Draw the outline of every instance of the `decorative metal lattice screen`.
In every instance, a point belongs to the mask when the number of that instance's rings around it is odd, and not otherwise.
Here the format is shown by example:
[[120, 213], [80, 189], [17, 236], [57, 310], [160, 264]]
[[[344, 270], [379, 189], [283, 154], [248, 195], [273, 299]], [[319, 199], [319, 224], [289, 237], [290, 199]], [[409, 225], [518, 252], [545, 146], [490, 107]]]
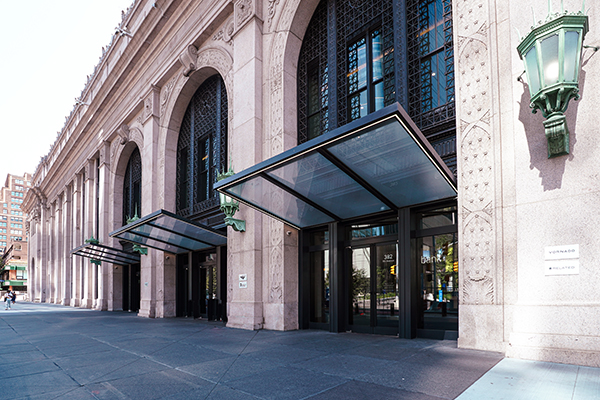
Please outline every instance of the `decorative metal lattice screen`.
[[133, 218], [136, 214], [139, 216], [141, 212], [141, 203], [142, 163], [139, 149], [136, 147], [130, 156], [126, 169], [124, 180], [123, 199], [123, 209], [122, 222], [124, 226], [129, 218]]
[[227, 122], [228, 114], [226, 89], [222, 79], [219, 75], [215, 75], [204, 82], [195, 93], [191, 100], [182, 122], [179, 135], [177, 151], [176, 211], [178, 215], [192, 219], [199, 217], [205, 212], [212, 211], [219, 206], [218, 193], [212, 189], [216, 179], [218, 171], [225, 169], [227, 164]]
[[349, 93], [355, 91], [352, 71], [360, 66], [353, 52], [360, 37], [368, 32], [381, 33], [381, 52], [383, 60], [383, 106], [398, 102], [402, 104], [454, 173], [456, 165], [453, 47], [452, 36], [452, 13], [451, 0], [322, 0], [315, 11], [305, 34], [298, 65], [298, 142], [302, 143], [364, 115], [358, 108], [360, 104], [356, 99], [349, 97]]

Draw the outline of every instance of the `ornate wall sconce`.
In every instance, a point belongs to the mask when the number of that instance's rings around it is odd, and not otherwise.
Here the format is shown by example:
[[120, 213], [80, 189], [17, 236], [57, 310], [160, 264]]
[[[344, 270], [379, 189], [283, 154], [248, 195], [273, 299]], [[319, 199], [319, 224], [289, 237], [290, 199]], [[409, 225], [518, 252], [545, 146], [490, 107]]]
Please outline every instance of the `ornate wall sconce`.
[[579, 12], [573, 13], [565, 12], [561, 3], [561, 13], [552, 13], [551, 0], [548, 1], [549, 11], [545, 21], [533, 26], [531, 32], [523, 39], [517, 48], [520, 56], [524, 61], [531, 97], [530, 107], [535, 114], [539, 108], [546, 119], [544, 123], [546, 136], [548, 144], [548, 158], [569, 154], [569, 133], [564, 114], [571, 99], [577, 100], [580, 98], [578, 80], [581, 66], [582, 50], [584, 38], [588, 30], [588, 16], [584, 14], [584, 8]]
[[[225, 214], [224, 220], [226, 225], [231, 226], [236, 231], [245, 232], [246, 228], [246, 224], [245, 220], [236, 219], [232, 217], [239, 209], [239, 202], [228, 196], [222, 193], [219, 193], [220, 199], [220, 208]], [[235, 174], [232, 167], [231, 164], [227, 172], [219, 173], [217, 175], [217, 181], [227, 178]]]

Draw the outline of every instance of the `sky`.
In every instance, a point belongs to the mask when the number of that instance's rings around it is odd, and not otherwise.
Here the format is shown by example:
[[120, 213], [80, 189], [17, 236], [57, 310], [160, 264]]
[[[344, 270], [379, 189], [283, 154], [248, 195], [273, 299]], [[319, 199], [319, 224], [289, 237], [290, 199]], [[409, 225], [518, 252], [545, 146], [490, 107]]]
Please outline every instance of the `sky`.
[[51, 145], [62, 128], [86, 82], [87, 76], [92, 74], [102, 53], [102, 47], [108, 46], [117, 26], [121, 21], [121, 11], [126, 10], [134, 0], [0, 0], [0, 183], [4, 182], [7, 174], [21, 175], [26, 172], [32, 174], [42, 157], [48, 154]]

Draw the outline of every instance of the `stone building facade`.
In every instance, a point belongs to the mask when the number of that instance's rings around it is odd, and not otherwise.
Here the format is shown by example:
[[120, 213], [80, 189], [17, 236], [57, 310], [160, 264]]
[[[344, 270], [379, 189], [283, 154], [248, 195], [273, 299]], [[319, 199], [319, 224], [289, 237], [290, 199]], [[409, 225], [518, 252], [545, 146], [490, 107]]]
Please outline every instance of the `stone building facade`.
[[[485, 0], [251, 0], [204, 2], [184, 0], [136, 1], [129, 8], [56, 141], [33, 175], [33, 186], [23, 204], [29, 215], [29, 296], [36, 301], [107, 310], [137, 310], [142, 317], [201, 317], [224, 320], [231, 328], [284, 330], [309, 328], [459, 339], [459, 347], [499, 351], [515, 357], [598, 366], [600, 306], [594, 276], [600, 236], [593, 227], [600, 207], [596, 159], [600, 153], [593, 134], [598, 55], [584, 48], [580, 86], [581, 100], [571, 103], [566, 115], [571, 133], [570, 155], [548, 159], [541, 116], [530, 114], [528, 83], [518, 79], [524, 67], [515, 48], [534, 20], [518, 1]], [[361, 148], [372, 152], [362, 160], [380, 168], [373, 180], [361, 179], [361, 165], [334, 160], [336, 142], [388, 129], [408, 133], [404, 139], [428, 157], [421, 166], [451, 190], [405, 203], [385, 194], [387, 189], [415, 198], [425, 194], [431, 182], [414, 178], [410, 155], [394, 158], [376, 146], [379, 135]], [[231, 165], [247, 183], [257, 175], [276, 189], [259, 191], [253, 200], [240, 189], [241, 206], [235, 217], [246, 221], [243, 233], [224, 226], [215, 177]], [[578, 246], [578, 274], [549, 275], [546, 268], [547, 249]], [[378, 188], [376, 179], [389, 169], [399, 176], [413, 176], [412, 186]], [[595, 28], [600, 4], [587, 3], [590, 27], [585, 44], [598, 45], [600, 34]], [[383, 206], [375, 211], [352, 197], [337, 197], [352, 186], [356, 193], [370, 192]], [[287, 167], [300, 159], [289, 187], [276, 172], [279, 164]], [[566, 10], [580, 10], [579, 0], [564, 0]], [[305, 185], [297, 177], [309, 169], [314, 180]], [[548, 2], [536, 0], [531, 5], [543, 15]], [[315, 224], [306, 220], [322, 214], [331, 217]], [[338, 169], [326, 169], [321, 155]], [[344, 177], [323, 181], [325, 173]], [[235, 184], [235, 175], [219, 188]], [[324, 196], [328, 185], [339, 189]], [[386, 120], [403, 128], [382, 126]]]

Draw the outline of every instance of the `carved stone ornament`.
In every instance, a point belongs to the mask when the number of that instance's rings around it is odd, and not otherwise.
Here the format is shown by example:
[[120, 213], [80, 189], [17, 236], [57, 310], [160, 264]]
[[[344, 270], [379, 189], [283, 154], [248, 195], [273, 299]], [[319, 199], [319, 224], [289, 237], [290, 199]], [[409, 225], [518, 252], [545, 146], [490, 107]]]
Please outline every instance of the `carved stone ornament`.
[[268, 3], [268, 15], [267, 24], [270, 29], [274, 17], [276, 13], [276, 8], [280, 1], [281, 0], [269, 0]]
[[162, 117], [164, 114], [166, 107], [168, 101], [170, 97], [170, 95], [175, 85], [176, 79], [176, 77], [174, 77], [165, 85], [164, 85], [161, 91], [160, 98], [160, 116]]
[[183, 75], [187, 77], [194, 71], [197, 69], [196, 63], [198, 55], [198, 50], [195, 46], [190, 44], [184, 52], [179, 56], [179, 60], [182, 64], [184, 68]]
[[152, 114], [153, 104], [152, 100], [152, 96], [150, 94], [144, 101], [144, 108], [143, 119], [144, 121], [148, 119]]
[[228, 44], [232, 44], [232, 38], [235, 29], [234, 22], [233, 18], [230, 18], [223, 26], [223, 28], [218, 31], [213, 37], [214, 42], [215, 41], [222, 40]]
[[460, 214], [462, 230], [460, 246], [462, 282], [461, 304], [489, 305], [496, 304], [498, 292], [496, 278], [497, 274], [496, 257], [496, 224], [494, 216], [495, 204], [493, 127], [491, 123], [492, 107], [490, 80], [490, 39], [485, 21], [488, 12], [483, 2], [474, 8], [471, 3], [457, 3], [453, 12], [458, 16], [456, 24], [458, 31], [455, 52], [460, 68], [456, 79], [459, 99], [457, 120], [459, 127], [460, 156], [458, 160], [458, 169], [461, 175], [459, 192], [461, 207]]
[[117, 133], [121, 139], [120, 140], [120, 144], [122, 145], [126, 144], [129, 140], [129, 136], [130, 132], [129, 126], [127, 124], [123, 124], [117, 129], [116, 133]]
[[252, 0], [240, 0], [235, 3], [234, 13], [236, 24], [237, 29], [241, 28], [246, 21], [253, 15], [254, 11]]

